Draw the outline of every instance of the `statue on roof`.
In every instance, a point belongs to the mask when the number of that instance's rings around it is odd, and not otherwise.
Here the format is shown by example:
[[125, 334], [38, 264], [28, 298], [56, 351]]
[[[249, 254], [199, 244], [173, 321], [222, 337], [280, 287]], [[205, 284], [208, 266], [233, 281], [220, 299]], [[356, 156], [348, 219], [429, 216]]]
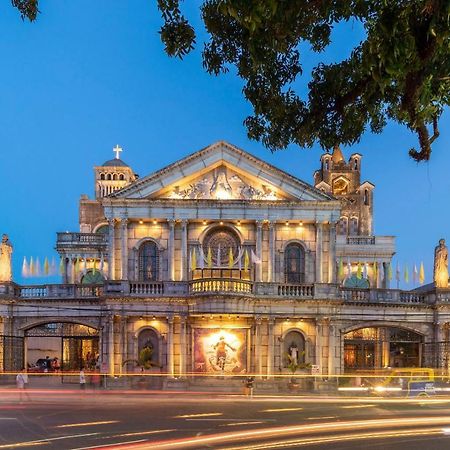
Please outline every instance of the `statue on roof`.
[[448, 270], [448, 250], [445, 244], [445, 240], [440, 238], [439, 245], [435, 248], [434, 261], [434, 280], [436, 288], [447, 288], [448, 286], [449, 275]]
[[12, 258], [13, 247], [9, 239], [7, 234], [3, 234], [2, 239], [0, 246], [0, 282], [7, 282], [12, 281], [12, 266], [11, 262]]

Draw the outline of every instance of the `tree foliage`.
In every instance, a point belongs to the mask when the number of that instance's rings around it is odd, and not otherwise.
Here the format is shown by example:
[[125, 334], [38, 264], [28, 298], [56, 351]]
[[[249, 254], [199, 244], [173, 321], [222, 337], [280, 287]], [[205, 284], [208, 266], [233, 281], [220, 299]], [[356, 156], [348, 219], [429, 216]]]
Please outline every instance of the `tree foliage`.
[[[203, 64], [206, 71], [215, 75], [226, 73], [233, 65], [244, 82], [243, 94], [253, 107], [253, 114], [245, 119], [249, 137], [260, 141], [271, 150], [284, 148], [291, 143], [310, 148], [316, 141], [325, 149], [338, 144], [355, 144], [367, 128], [376, 133], [380, 133], [389, 119], [404, 125], [418, 135], [419, 149], [409, 149], [410, 156], [417, 161], [429, 160], [431, 152], [431, 144], [439, 136], [438, 121], [450, 98], [450, 0], [205, 0], [201, 6], [201, 13], [209, 38], [203, 49]], [[365, 28], [365, 39], [356, 46], [347, 59], [330, 64], [320, 63], [312, 72], [307, 94], [303, 97], [296, 92], [295, 83], [303, 74], [300, 44], [308, 44], [312, 52], [323, 52], [330, 43], [333, 27], [338, 23], [353, 20], [360, 22]], [[169, 56], [184, 58], [196, 45], [196, 31], [180, 10], [180, 0], [156, 0], [164, 22], [159, 33]], [[12, 0], [23, 16], [33, 21], [37, 12], [37, 0]]]

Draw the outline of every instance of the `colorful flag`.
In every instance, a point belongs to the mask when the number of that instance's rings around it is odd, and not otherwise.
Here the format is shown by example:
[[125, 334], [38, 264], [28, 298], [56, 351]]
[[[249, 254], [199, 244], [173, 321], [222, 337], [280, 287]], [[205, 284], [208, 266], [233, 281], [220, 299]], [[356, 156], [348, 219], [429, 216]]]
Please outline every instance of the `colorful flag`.
[[242, 262], [243, 252], [242, 247], [239, 247], [238, 260], [238, 268], [240, 272], [242, 269]]
[[79, 273], [80, 269], [80, 259], [77, 257], [75, 260], [75, 277], [77, 277]]
[[65, 258], [61, 257], [60, 258], [59, 271], [61, 275], [64, 275], [65, 271]]
[[253, 250], [252, 248], [251, 253], [251, 259], [253, 264], [261, 264], [261, 258], [259, 258]]
[[247, 271], [249, 268], [249, 262], [250, 264], [248, 251], [246, 248], [244, 256], [244, 271]]
[[413, 269], [413, 282], [415, 285], [418, 281], [418, 270], [416, 264], [414, 264]]
[[408, 267], [409, 266], [405, 265], [404, 270], [404, 279], [405, 283], [409, 283], [409, 274]]
[[349, 258], [348, 257], [347, 266], [347, 278], [351, 278], [352, 274], [352, 268], [351, 263]]
[[344, 270], [344, 265], [342, 257], [341, 256], [339, 263], [339, 268], [338, 273], [339, 275], [339, 279], [343, 279], [345, 275]]
[[373, 277], [375, 284], [375, 286], [378, 286], [378, 264], [375, 260], [373, 263]]
[[366, 279], [368, 278], [368, 267], [367, 263], [364, 263], [363, 266], [363, 278]]
[[217, 267], [221, 267], [221, 249], [220, 244], [218, 244], [217, 251], [217, 259], [216, 263]]
[[29, 269], [29, 273], [32, 278], [35, 274], [35, 268], [34, 263], [32, 255], [30, 258]]
[[53, 256], [51, 261], [50, 268], [50, 274], [53, 275], [57, 275], [57, 273], [55, 257]]
[[205, 257], [204, 252], [202, 247], [200, 247], [199, 250], [199, 255], [198, 261], [199, 259], [199, 265], [200, 269], [204, 270]]
[[388, 280], [391, 281], [392, 281], [393, 278], [392, 267], [391, 263], [389, 261], [388, 266]]
[[190, 261], [191, 271], [193, 271], [197, 268], [196, 253], [195, 249], [193, 247], [191, 250], [191, 259]]
[[212, 254], [211, 247], [208, 247], [207, 260], [207, 264], [208, 268], [212, 268]]
[[96, 268], [97, 261], [95, 257], [93, 260], [92, 274], [95, 275], [96, 271], [97, 271], [97, 266]]
[[362, 269], [361, 264], [362, 263], [358, 262], [357, 267], [357, 273], [356, 275], [358, 279], [362, 279]]
[[419, 273], [419, 280], [420, 284], [423, 284], [425, 282], [425, 278], [424, 267], [423, 262], [421, 262]]
[[24, 257], [22, 267], [22, 277], [26, 278], [29, 277], [29, 268], [26, 257]]
[[49, 264], [48, 259], [49, 258], [45, 257], [44, 262], [44, 275], [47, 276], [50, 274], [50, 268]]
[[397, 261], [396, 272], [396, 281], [399, 282], [400, 282], [400, 278], [401, 274], [399, 263]]
[[41, 266], [40, 262], [39, 257], [36, 257], [35, 269], [35, 273], [37, 277], [41, 276]]
[[229, 256], [228, 254], [229, 260], [229, 268], [233, 268], [234, 264], [233, 252], [231, 246], [229, 249]]

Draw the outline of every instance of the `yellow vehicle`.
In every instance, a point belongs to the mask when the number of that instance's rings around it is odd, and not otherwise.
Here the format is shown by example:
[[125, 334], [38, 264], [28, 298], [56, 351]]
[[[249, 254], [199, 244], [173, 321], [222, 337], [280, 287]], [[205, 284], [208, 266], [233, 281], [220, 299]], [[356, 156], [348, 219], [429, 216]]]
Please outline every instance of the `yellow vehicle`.
[[375, 394], [382, 395], [396, 394], [411, 396], [435, 394], [435, 374], [434, 369], [428, 368], [394, 368], [382, 379], [378, 379], [376, 378], [371, 380], [371, 392]]

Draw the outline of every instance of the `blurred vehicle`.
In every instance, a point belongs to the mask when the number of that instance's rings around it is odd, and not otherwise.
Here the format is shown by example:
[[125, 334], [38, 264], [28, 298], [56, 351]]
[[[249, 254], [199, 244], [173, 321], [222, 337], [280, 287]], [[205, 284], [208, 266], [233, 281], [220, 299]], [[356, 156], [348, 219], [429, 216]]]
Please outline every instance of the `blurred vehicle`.
[[411, 397], [432, 395], [436, 394], [435, 377], [434, 369], [428, 368], [394, 368], [385, 377], [366, 379], [366, 384], [369, 385], [369, 390], [372, 394], [385, 396], [396, 395]]

